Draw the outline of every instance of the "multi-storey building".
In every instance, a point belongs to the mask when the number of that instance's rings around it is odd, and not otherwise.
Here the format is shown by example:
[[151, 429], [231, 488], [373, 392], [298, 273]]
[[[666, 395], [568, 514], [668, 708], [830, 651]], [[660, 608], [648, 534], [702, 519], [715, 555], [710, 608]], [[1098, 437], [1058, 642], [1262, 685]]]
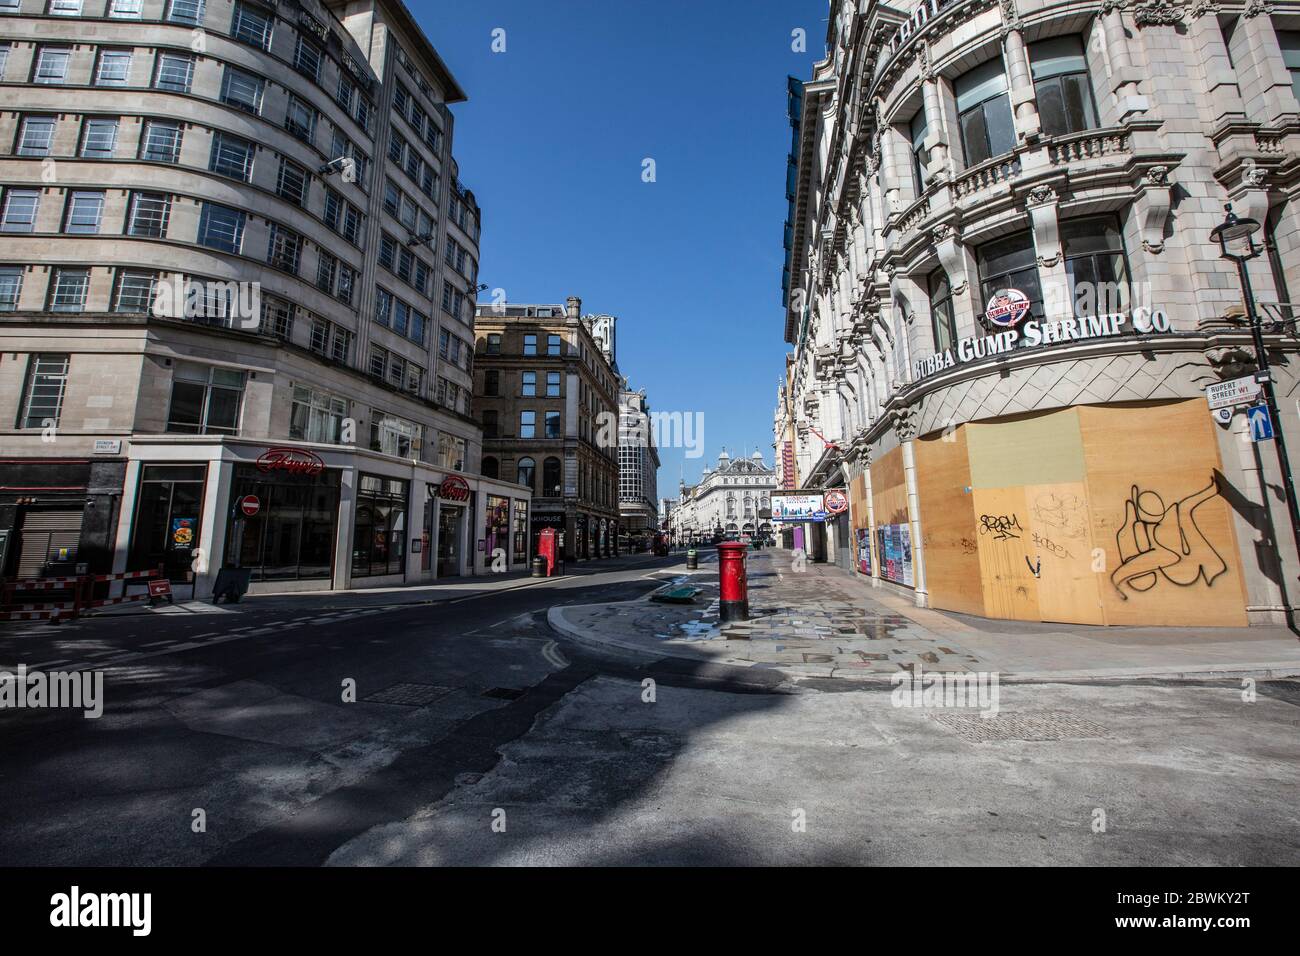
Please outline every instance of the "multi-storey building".
[[679, 482], [679, 496], [673, 503], [667, 518], [670, 533], [674, 540], [684, 543], [698, 543], [723, 538], [737, 538], [758, 535], [766, 539], [773, 531], [770, 519], [771, 495], [777, 486], [776, 472], [764, 462], [761, 452], [755, 451], [747, 458], [732, 459], [724, 449], [720, 452], [715, 468], [705, 468], [699, 482], [692, 486]]
[[636, 540], [640, 546], [648, 546], [650, 539], [659, 526], [657, 502], [657, 475], [660, 463], [645, 390], [631, 391], [623, 378], [619, 396], [619, 506], [621, 530], [628, 540]]
[[476, 314], [475, 401], [484, 434], [483, 475], [514, 481], [533, 492], [532, 545], [542, 528], [555, 528], [563, 534], [563, 553], [570, 561], [615, 555], [619, 530], [618, 486], [619, 395], [620, 381], [614, 354], [614, 317], [581, 315], [581, 299], [569, 296], [566, 304], [480, 304]]
[[[1284, 303], [1300, 284], [1300, 82], [1300, 3], [1202, 0], [929, 0], [889, 6], [869, 0], [837, 0], [831, 6], [826, 57], [790, 95], [793, 142], [788, 189], [785, 339], [794, 347], [774, 426], [779, 450], [788, 440], [799, 486], [850, 491], [850, 519], [828, 529], [827, 552], [852, 558], [874, 581], [912, 593], [917, 603], [997, 617], [1113, 624], [1239, 624], [1277, 621], [1296, 597], [1297, 561], [1271, 446], [1251, 444], [1244, 414], [1212, 418], [1204, 389], [1256, 367], [1238, 277], [1210, 232], [1224, 220], [1224, 204], [1260, 223], [1263, 254], [1248, 265], [1258, 300]], [[1285, 402], [1297, 391], [1296, 346], [1289, 308], [1272, 309], [1265, 336]]]
[[240, 0], [2, 0], [0, 9], [0, 341], [0, 529], [10, 530], [6, 573], [27, 576], [86, 564], [91, 572], [164, 565], [202, 597], [222, 568], [247, 568], [255, 588], [337, 588], [395, 583], [474, 571], [475, 543], [505, 522], [527, 528], [527, 490], [477, 477], [482, 438], [470, 406], [479, 211], [452, 158], [452, 105], [465, 95], [400, 0], [364, 6], [318, 0], [262, 4]]

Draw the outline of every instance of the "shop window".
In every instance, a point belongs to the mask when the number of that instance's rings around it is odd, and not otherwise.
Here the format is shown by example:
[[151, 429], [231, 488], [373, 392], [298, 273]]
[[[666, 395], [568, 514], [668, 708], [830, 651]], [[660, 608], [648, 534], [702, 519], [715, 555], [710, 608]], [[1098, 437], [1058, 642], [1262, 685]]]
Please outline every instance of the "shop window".
[[511, 514], [509, 498], [488, 495], [486, 500], [485, 533], [487, 552], [486, 556], [489, 561], [493, 559], [497, 549], [505, 549], [509, 543], [510, 522]]
[[928, 282], [931, 315], [935, 354], [940, 353], [954, 346], [957, 338], [955, 319], [953, 311], [952, 288], [945, 271], [941, 267], [930, 274]]
[[23, 400], [17, 427], [38, 429], [58, 425], [66, 389], [70, 358], [68, 354], [38, 353], [30, 356]]
[[173, 374], [173, 382], [166, 431], [174, 433], [207, 434], [237, 434], [245, 379], [245, 371], [206, 366], [189, 362], [177, 362]]
[[978, 247], [977, 256], [983, 302], [981, 312], [999, 290], [1010, 288], [1021, 291], [1030, 300], [1030, 318], [1041, 320], [1044, 315], [1043, 300], [1032, 233], [1025, 231]]
[[997, 56], [960, 77], [953, 83], [966, 165], [972, 166], [1013, 149], [1016, 142], [1015, 130], [1007, 91], [1008, 87], [1001, 57]]
[[494, 457], [485, 457], [482, 459], [481, 470], [483, 477], [491, 479], [499, 479], [499, 461]]
[[535, 460], [530, 457], [525, 457], [518, 460], [516, 472], [516, 479], [517, 483], [525, 486], [532, 490], [534, 486], [536, 469]]
[[542, 486], [541, 495], [551, 497], [559, 497], [562, 493], [562, 466], [559, 457], [547, 457], [543, 463]]
[[407, 481], [363, 474], [359, 478], [356, 500], [356, 519], [353, 546], [352, 571], [354, 577], [402, 574], [404, 570], [406, 538]]
[[1083, 44], [1078, 36], [1066, 36], [1042, 41], [1029, 45], [1028, 52], [1042, 130], [1047, 135], [1063, 135], [1095, 128], [1098, 124]]
[[513, 500], [513, 560], [516, 564], [526, 562], [528, 558], [528, 541], [529, 535], [528, 502], [523, 500]]
[[1127, 310], [1129, 306], [1127, 274], [1123, 244], [1118, 221], [1112, 215], [1063, 221], [1060, 230], [1065, 268], [1075, 315], [1108, 314]]
[[295, 385], [293, 391], [290, 426], [290, 439], [331, 444], [341, 444], [344, 423], [348, 416], [349, 403], [346, 399], [315, 388]]
[[[332, 576], [339, 502], [340, 473], [336, 470], [327, 469], [316, 476], [281, 472], [262, 473], [253, 465], [239, 465], [234, 469], [229, 513], [235, 516], [229, 526], [228, 563], [251, 569], [254, 580], [295, 580], [328, 579]], [[245, 518], [234, 505], [247, 495], [257, 496], [261, 506], [256, 516]]]
[[208, 547], [199, 537], [203, 512], [202, 508], [207, 467], [203, 465], [146, 465], [142, 467], [130, 547], [129, 570], [144, 570], [164, 565], [173, 580], [184, 580], [190, 571], [194, 547]]
[[912, 149], [914, 180], [918, 195], [923, 192], [928, 184], [929, 175], [927, 167], [929, 162], [929, 155], [924, 146], [924, 141], [929, 131], [923, 106], [910, 121], [909, 128]]

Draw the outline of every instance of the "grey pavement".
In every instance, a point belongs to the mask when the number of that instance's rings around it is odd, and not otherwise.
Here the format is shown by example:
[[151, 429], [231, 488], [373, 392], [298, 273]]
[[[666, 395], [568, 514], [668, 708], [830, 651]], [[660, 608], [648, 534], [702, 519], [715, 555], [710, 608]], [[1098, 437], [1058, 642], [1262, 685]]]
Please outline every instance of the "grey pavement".
[[748, 553], [750, 620], [723, 624], [718, 615], [717, 567], [704, 564], [694, 573], [677, 564], [675, 583], [700, 589], [693, 605], [661, 604], [647, 596], [629, 603], [555, 607], [550, 612], [550, 624], [573, 640], [660, 656], [777, 670], [795, 677], [821, 676], [868, 680], [888, 679], [902, 670], [973, 672], [996, 671], [1008, 679], [1037, 680], [1240, 677], [1270, 678], [1300, 675], [1300, 640], [1284, 627], [1220, 628], [1101, 627], [997, 621], [915, 607], [909, 600], [832, 565], [795, 563], [791, 552], [775, 549]]

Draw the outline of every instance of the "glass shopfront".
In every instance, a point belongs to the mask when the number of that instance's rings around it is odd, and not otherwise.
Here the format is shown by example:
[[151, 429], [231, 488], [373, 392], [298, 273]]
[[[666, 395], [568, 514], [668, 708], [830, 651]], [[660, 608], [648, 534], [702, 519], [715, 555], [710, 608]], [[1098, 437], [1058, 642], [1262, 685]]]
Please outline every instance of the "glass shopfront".
[[462, 550], [461, 531], [463, 523], [464, 507], [452, 505], [440, 501], [438, 512], [437, 547], [437, 567], [436, 574], [439, 578], [459, 575]]
[[177, 582], [189, 580], [194, 548], [201, 546], [199, 539], [207, 465], [143, 465], [132, 536], [129, 568], [133, 570], [143, 570], [164, 565], [170, 579]]
[[235, 467], [231, 490], [227, 559], [228, 566], [252, 569], [251, 581], [328, 579], [332, 576], [340, 493], [340, 477], [338, 471], [322, 470], [315, 474], [304, 471], [277, 470], [263, 471], [254, 465], [239, 465]]
[[529, 555], [528, 548], [529, 526], [528, 502], [523, 500], [515, 500], [513, 508], [513, 560], [516, 565], [528, 562]]
[[509, 545], [509, 538], [511, 521], [510, 498], [487, 495], [487, 511], [485, 516], [486, 560], [490, 565], [499, 547], [504, 552]]
[[402, 479], [396, 479], [361, 473], [358, 482], [355, 530], [353, 542], [352, 577], [361, 577], [404, 574], [405, 564], [409, 481]]

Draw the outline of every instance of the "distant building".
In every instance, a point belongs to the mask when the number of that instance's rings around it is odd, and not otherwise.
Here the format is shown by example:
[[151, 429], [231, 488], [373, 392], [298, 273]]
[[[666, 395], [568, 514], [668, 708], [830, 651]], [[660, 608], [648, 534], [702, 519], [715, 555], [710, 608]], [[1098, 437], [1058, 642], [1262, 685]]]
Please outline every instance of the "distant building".
[[657, 493], [657, 475], [660, 463], [650, 419], [649, 408], [644, 389], [637, 391], [628, 390], [624, 379], [624, 387], [620, 393], [619, 414], [619, 508], [622, 528], [631, 540], [647, 539], [658, 526]]
[[718, 457], [716, 469], [705, 469], [699, 483], [693, 486], [679, 485], [679, 497], [667, 517], [670, 532], [675, 540], [683, 542], [710, 540], [718, 536], [770, 535], [773, 529], [770, 520], [771, 494], [777, 487], [776, 471], [765, 463], [760, 452], [756, 451], [748, 458], [732, 459], [724, 449]]

